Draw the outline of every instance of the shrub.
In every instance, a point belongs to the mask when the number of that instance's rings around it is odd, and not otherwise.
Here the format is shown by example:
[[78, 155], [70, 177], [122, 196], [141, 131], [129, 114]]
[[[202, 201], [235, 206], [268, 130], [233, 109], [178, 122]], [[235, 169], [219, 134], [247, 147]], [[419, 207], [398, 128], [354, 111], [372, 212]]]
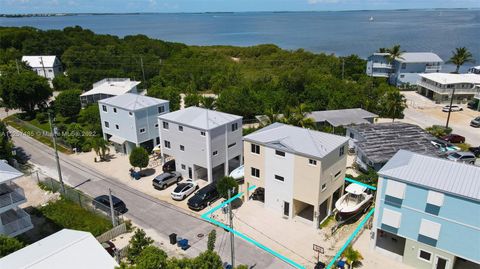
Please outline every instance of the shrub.
[[228, 198], [228, 190], [231, 189], [235, 189], [234, 194], [233, 192], [232, 196], [236, 194], [238, 191], [238, 184], [235, 179], [231, 177], [226, 176], [219, 180], [218, 179], [216, 186], [217, 190], [221, 197], [226, 198], [224, 199]]
[[0, 234], [0, 258], [8, 255], [24, 247], [24, 244], [15, 238], [13, 238], [3, 235]]
[[208, 235], [207, 248], [210, 251], [214, 251], [215, 247], [216, 235], [216, 230], [212, 230]]
[[137, 229], [132, 237], [129, 242], [129, 245], [127, 251], [127, 259], [132, 263], [134, 263], [144, 249], [149, 246], [153, 243], [153, 241], [150, 237], [146, 236], [146, 233], [141, 229]]
[[426, 131], [432, 135], [436, 137], [442, 137], [451, 133], [452, 132], [452, 128], [448, 127], [447, 129], [445, 126], [435, 125], [433, 125], [433, 126], [426, 128]]
[[131, 152], [129, 158], [130, 164], [134, 167], [136, 167], [143, 168], [147, 166], [149, 161], [149, 157], [147, 152], [144, 148], [140, 147], [135, 147]]
[[81, 146], [81, 151], [84, 152], [90, 152], [92, 149], [92, 145], [90, 143], [86, 142]]
[[36, 119], [37, 119], [39, 123], [43, 123], [47, 122], [48, 118], [48, 114], [45, 112], [38, 112], [36, 115]]

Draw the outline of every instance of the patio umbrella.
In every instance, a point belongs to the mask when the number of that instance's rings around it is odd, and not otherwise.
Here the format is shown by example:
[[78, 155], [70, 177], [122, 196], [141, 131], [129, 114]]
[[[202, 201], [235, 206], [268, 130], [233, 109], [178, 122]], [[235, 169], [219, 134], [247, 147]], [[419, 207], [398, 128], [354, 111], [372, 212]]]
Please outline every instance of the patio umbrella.
[[156, 153], [160, 153], [161, 152], [161, 148], [160, 145], [155, 146], [152, 150], [152, 151]]

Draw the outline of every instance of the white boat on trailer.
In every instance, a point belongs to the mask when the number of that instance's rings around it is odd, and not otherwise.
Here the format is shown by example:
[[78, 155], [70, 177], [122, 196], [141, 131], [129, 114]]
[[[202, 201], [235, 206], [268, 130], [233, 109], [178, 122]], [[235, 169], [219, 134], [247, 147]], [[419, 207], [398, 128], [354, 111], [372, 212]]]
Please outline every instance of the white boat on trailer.
[[369, 207], [373, 201], [373, 196], [367, 188], [367, 187], [360, 185], [361, 184], [352, 183], [345, 188], [346, 194], [339, 198], [335, 204], [335, 208], [337, 209], [336, 218], [339, 221], [346, 221], [360, 213], [365, 212]]

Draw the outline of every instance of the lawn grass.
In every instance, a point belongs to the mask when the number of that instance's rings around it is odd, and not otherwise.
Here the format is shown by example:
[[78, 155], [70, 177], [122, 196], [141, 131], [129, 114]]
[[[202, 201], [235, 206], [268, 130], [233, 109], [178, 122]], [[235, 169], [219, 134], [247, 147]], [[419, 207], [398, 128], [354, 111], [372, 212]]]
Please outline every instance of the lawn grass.
[[50, 202], [46, 205], [38, 208], [42, 215], [60, 227], [65, 228], [90, 232], [95, 236], [98, 236], [111, 229], [113, 224], [106, 218], [83, 208], [74, 202], [62, 198], [62, 199], [56, 201]]
[[[12, 127], [23, 133], [52, 148], [53, 148], [53, 142], [50, 136], [43, 134], [38, 131], [38, 129], [35, 129], [30, 126], [23, 124], [19, 121], [17, 119], [16, 115], [11, 115], [7, 117], [6, 117], [3, 121]], [[72, 154], [71, 150], [57, 143], [57, 148], [59, 151], [68, 154]]]

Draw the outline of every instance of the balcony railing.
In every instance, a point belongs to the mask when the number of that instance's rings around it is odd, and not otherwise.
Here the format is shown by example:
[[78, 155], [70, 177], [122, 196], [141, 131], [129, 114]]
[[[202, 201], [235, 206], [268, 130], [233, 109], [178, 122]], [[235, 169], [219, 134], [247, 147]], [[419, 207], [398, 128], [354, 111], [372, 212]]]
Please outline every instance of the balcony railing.
[[382, 63], [373, 63], [372, 66], [374, 68], [381, 68], [392, 69], [393, 67], [393, 65], [392, 64]]
[[0, 233], [10, 236], [15, 236], [24, 232], [32, 228], [33, 227], [32, 222], [30, 216], [26, 212], [21, 209], [12, 209], [0, 214]]
[[0, 187], [0, 211], [4, 208], [17, 203], [22, 202], [26, 202], [26, 198], [22, 189], [15, 184], [13, 183], [9, 183], [11, 184], [1, 184]]
[[428, 72], [437, 72], [441, 71], [442, 67], [443, 66], [426, 66], [426, 67], [425, 71]]
[[[421, 80], [417, 82], [417, 85], [428, 89], [435, 92], [439, 94], [450, 94], [453, 90], [453, 88], [443, 88], [439, 87], [427, 82]], [[455, 88], [455, 93], [458, 94], [474, 94], [477, 90], [474, 88]]]

